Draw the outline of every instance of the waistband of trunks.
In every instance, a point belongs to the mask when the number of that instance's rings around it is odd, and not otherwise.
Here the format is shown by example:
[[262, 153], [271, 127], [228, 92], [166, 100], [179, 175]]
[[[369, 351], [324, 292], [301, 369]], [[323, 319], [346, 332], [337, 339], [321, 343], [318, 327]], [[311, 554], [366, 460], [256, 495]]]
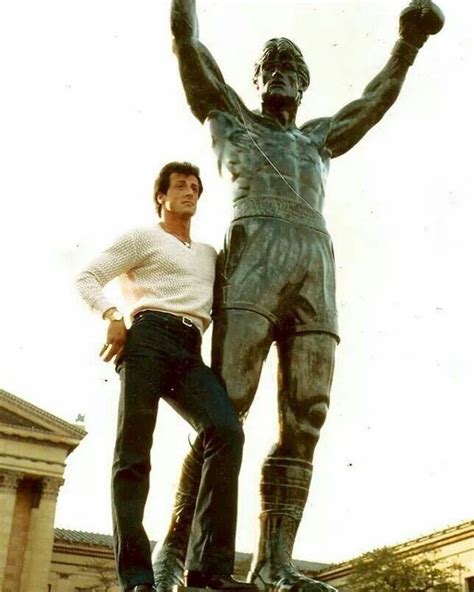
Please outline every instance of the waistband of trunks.
[[279, 196], [263, 195], [256, 197], [246, 197], [236, 200], [233, 205], [233, 222], [242, 218], [255, 217], [264, 217], [273, 218], [300, 225], [328, 234], [325, 221], [323, 215], [314, 209], [308, 204]]

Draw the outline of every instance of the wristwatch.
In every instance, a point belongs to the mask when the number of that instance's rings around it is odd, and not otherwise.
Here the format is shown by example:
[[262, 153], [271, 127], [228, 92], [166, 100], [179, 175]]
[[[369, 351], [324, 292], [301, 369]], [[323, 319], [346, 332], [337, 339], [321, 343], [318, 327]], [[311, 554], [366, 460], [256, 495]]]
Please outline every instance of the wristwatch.
[[110, 321], [121, 321], [124, 319], [123, 314], [117, 309], [115, 308], [105, 312], [104, 318]]

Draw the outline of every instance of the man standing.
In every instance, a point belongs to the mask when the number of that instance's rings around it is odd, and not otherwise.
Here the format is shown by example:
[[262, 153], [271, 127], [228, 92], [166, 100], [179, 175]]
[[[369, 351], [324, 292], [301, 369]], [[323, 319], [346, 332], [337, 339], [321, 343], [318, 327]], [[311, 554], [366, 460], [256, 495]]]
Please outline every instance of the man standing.
[[[254, 589], [248, 584], [237, 582], [231, 578], [234, 563], [238, 476], [242, 457], [243, 435], [242, 427], [224, 389], [212, 371], [204, 365], [200, 355], [201, 335], [209, 325], [215, 270], [216, 252], [211, 246], [194, 242], [190, 238], [190, 224], [203, 188], [197, 167], [187, 163], [172, 162], [163, 168], [155, 183], [155, 202], [162, 221], [154, 226], [131, 231], [120, 238], [81, 273], [77, 282], [80, 293], [87, 303], [109, 321], [107, 340], [101, 352], [106, 362], [115, 359], [121, 382], [117, 434], [112, 473], [112, 498], [115, 554], [119, 579], [124, 591], [145, 592], [154, 590], [149, 541], [142, 523], [149, 486], [150, 452], [159, 399], [164, 396], [172, 407], [194, 427], [202, 442], [195, 514], [190, 534], [186, 564], [188, 585], [235, 591]], [[118, 275], [133, 323], [127, 332], [122, 313], [103, 295], [102, 287]]]
[[[368, 85], [361, 96], [332, 116], [315, 119], [297, 128], [295, 121], [301, 98], [311, 79], [300, 49], [285, 37], [268, 40], [254, 71], [254, 81], [261, 96], [261, 112], [250, 112], [231, 87], [227, 85], [213, 57], [199, 39], [195, 0], [173, 0], [171, 24], [182, 82], [192, 113], [202, 122], [208, 121], [219, 166], [231, 172], [234, 213], [218, 268], [213, 341], [213, 367], [221, 377], [240, 417], [246, 416], [253, 401], [263, 363], [273, 342], [277, 345], [279, 368], [278, 379], [279, 437], [262, 466], [260, 535], [249, 578], [266, 590], [329, 590], [333, 588], [299, 574], [291, 562], [293, 545], [309, 492], [314, 451], [328, 410], [336, 345], [339, 340], [335, 299], [335, 276], [332, 244], [322, 213], [330, 160], [347, 152], [379, 121], [396, 100], [410, 66], [430, 34], [438, 33], [443, 24], [443, 13], [428, 0], [414, 0], [400, 17], [400, 36], [385, 67]], [[198, 462], [188, 459], [178, 493], [175, 515], [165, 544], [154, 560], [158, 584], [165, 591], [178, 580], [196, 492], [191, 467], [199, 472]]]

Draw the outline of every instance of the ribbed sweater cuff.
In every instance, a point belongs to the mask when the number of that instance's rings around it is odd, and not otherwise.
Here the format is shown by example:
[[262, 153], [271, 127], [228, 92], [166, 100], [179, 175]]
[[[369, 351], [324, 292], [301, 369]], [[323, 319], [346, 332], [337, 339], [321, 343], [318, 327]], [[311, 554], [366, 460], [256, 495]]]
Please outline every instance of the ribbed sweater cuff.
[[108, 298], [103, 297], [94, 302], [93, 306], [92, 304], [92, 309], [98, 313], [99, 313], [102, 318], [104, 316], [103, 315], [108, 309], [113, 308], [116, 306], [107, 299]]

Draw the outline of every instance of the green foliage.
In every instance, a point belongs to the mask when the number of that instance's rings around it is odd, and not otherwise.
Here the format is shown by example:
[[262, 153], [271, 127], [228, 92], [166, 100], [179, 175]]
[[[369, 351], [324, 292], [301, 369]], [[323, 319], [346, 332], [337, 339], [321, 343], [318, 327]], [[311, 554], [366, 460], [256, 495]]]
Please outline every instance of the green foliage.
[[96, 584], [86, 588], [80, 588], [81, 592], [110, 592], [118, 588], [118, 582], [116, 572], [113, 566], [113, 562], [105, 560], [95, 560], [90, 565], [83, 568], [83, 570], [90, 576], [94, 576], [97, 581]]
[[426, 556], [405, 556], [397, 552], [392, 548], [385, 547], [368, 553], [353, 561], [353, 572], [349, 578], [347, 584], [344, 588], [348, 592], [461, 592], [461, 587], [456, 583], [458, 571], [463, 567], [457, 564], [448, 566], [441, 566], [439, 562]]

